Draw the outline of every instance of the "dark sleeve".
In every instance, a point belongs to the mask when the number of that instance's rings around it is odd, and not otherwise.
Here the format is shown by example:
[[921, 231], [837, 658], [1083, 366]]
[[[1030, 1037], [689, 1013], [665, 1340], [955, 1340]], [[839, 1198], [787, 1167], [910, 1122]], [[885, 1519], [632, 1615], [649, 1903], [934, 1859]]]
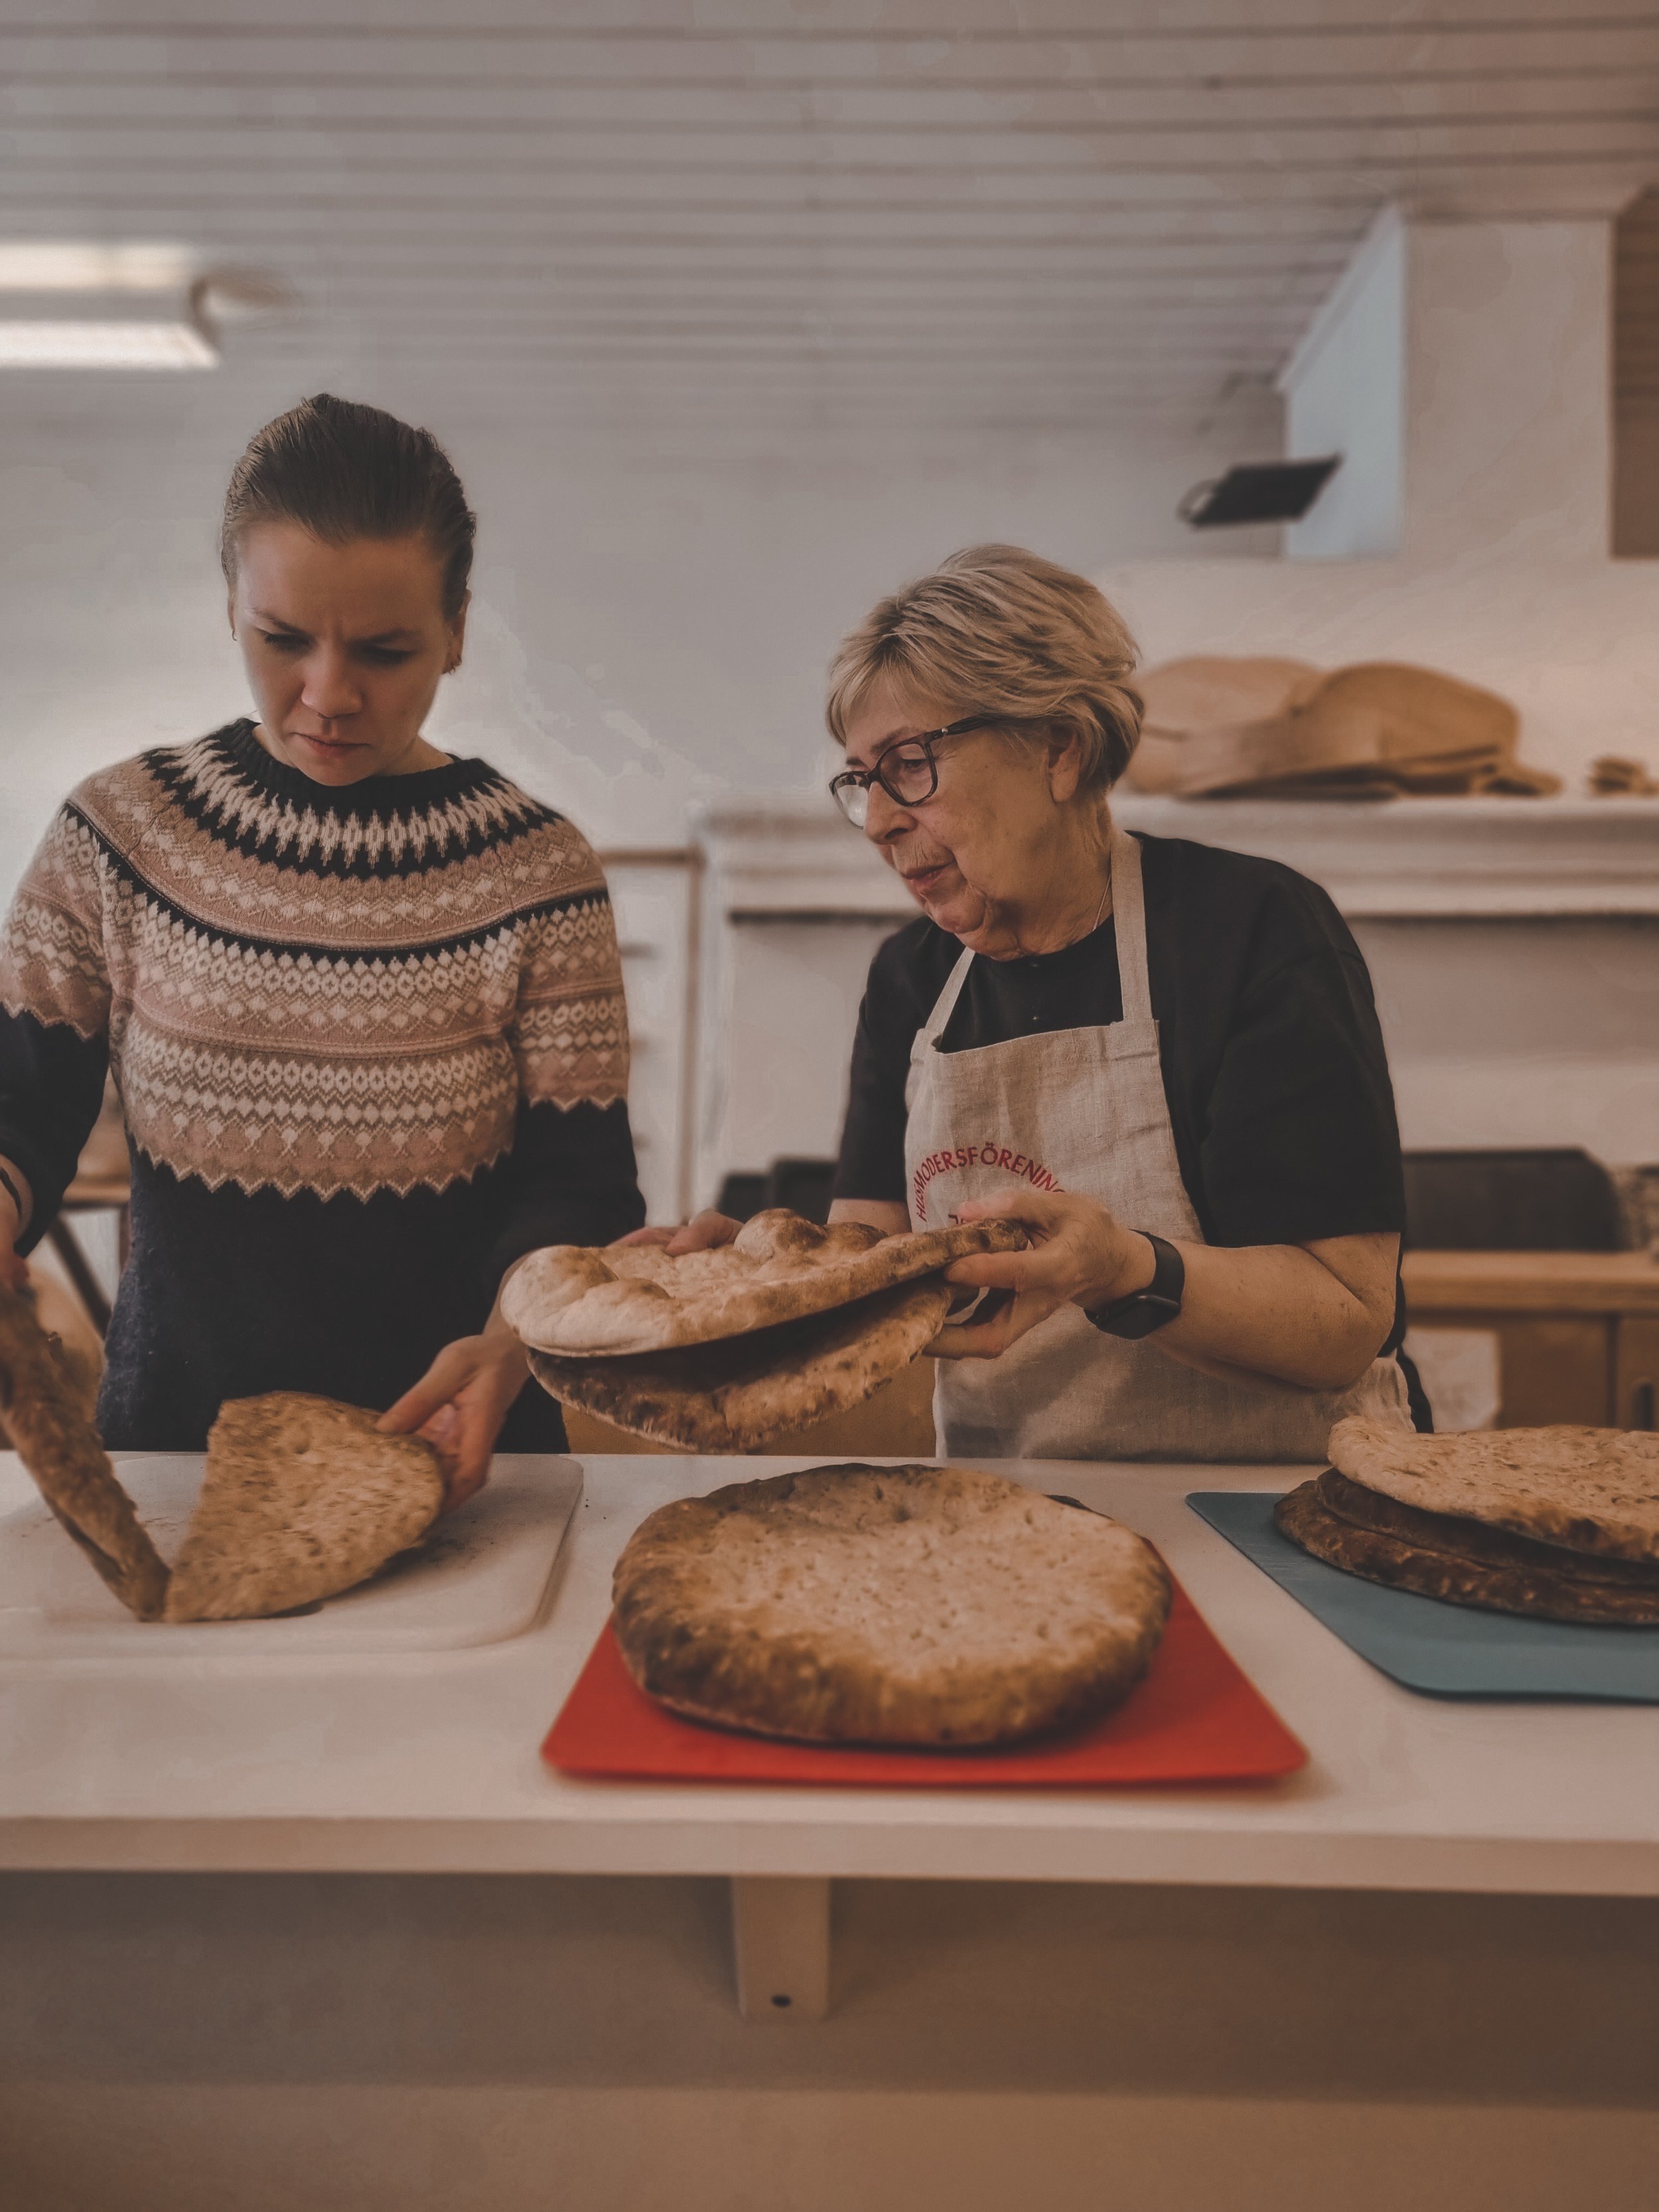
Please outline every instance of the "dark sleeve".
[[635, 1157], [625, 1101], [603, 1105], [585, 1100], [566, 1108], [546, 1103], [522, 1103], [507, 1181], [507, 1202], [502, 1229], [490, 1255], [490, 1294], [508, 1267], [526, 1253], [552, 1243], [605, 1244], [644, 1224], [646, 1206], [637, 1182]]
[[1262, 965], [1249, 975], [1221, 1052], [1200, 1145], [1201, 1175], [1213, 1241], [1226, 1245], [1302, 1243], [1322, 1237], [1401, 1231], [1405, 1206], [1399, 1138], [1385, 1052], [1364, 960], [1334, 910], [1312, 917], [1298, 957]]
[[67, 807], [59, 813], [20, 885], [0, 934], [0, 1157], [11, 1160], [29, 1181], [32, 1196], [30, 1224], [19, 1249], [31, 1251], [53, 1220], [100, 1110], [108, 1058], [107, 1022], [110, 997], [94, 848], [77, 817]]
[[872, 964], [854, 1038], [848, 1107], [831, 1195], [836, 1198], [906, 1202], [904, 1145], [907, 1116], [905, 1094], [911, 1049], [921, 1016], [910, 970], [918, 926], [912, 925], [879, 947]]

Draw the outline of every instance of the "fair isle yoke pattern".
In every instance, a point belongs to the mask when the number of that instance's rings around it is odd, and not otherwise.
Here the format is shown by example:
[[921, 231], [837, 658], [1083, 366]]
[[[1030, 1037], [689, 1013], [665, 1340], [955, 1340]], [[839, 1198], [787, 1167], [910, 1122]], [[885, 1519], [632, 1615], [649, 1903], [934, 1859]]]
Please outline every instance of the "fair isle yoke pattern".
[[500, 1159], [514, 1142], [519, 1104], [611, 1104], [627, 1097], [628, 1040], [619, 957], [605, 883], [590, 847], [569, 823], [478, 761], [337, 791], [313, 785], [266, 756], [246, 723], [186, 746], [149, 753], [88, 779], [59, 812], [17, 896], [0, 950], [0, 1001], [10, 1012], [107, 1038], [132, 1140], [155, 1163], [209, 1186], [334, 1194], [445, 1188]]

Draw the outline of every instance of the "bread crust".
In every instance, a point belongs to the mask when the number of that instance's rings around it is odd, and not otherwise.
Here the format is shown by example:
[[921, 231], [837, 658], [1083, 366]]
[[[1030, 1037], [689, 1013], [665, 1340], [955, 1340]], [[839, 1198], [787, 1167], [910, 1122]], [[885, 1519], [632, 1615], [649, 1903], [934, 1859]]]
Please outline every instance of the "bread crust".
[[627, 1356], [719, 1340], [835, 1309], [899, 1284], [937, 1273], [964, 1256], [1022, 1249], [1026, 1237], [1017, 1224], [994, 1221], [888, 1237], [862, 1223], [822, 1227], [785, 1209], [771, 1209], [749, 1220], [731, 1245], [672, 1258], [661, 1246], [550, 1247], [532, 1254], [513, 1273], [501, 1295], [501, 1314], [527, 1346], [550, 1353], [587, 1357]]
[[169, 1583], [167, 1568], [145, 1530], [46, 1335], [23, 1299], [0, 1289], [0, 1411], [7, 1434], [53, 1514], [117, 1597], [142, 1620], [161, 1618]]
[[1069, 1508], [1003, 1479], [955, 1468], [849, 1464], [734, 1485], [660, 1509], [634, 1534], [615, 1570], [615, 1629], [630, 1673], [647, 1692], [687, 1717], [749, 1732], [801, 1741], [945, 1748], [1014, 1742], [1096, 1717], [1116, 1705], [1144, 1674], [1163, 1632], [1171, 1597], [1168, 1574], [1151, 1546], [1117, 1522]]
[[316, 1602], [352, 1588], [421, 1537], [438, 1515], [444, 1492], [436, 1451], [422, 1438], [379, 1432], [374, 1413], [306, 1394], [276, 1393], [225, 1403], [210, 1432], [203, 1488], [173, 1569], [163, 1617], [172, 1622], [264, 1617]]
[[1372, 1510], [1389, 1503], [1346, 1484], [1340, 1474], [1305, 1482], [1278, 1501], [1273, 1517], [1281, 1532], [1315, 1558], [1365, 1580], [1469, 1607], [1580, 1625], [1646, 1626], [1659, 1623], [1659, 1577], [1617, 1560], [1596, 1562], [1522, 1538], [1394, 1505], [1393, 1513]]
[[1328, 1443], [1331, 1459], [1339, 1471], [1366, 1488], [1425, 1511], [1465, 1518], [1571, 1551], [1633, 1561], [1659, 1561], [1659, 1434], [1578, 1426], [1422, 1435], [1359, 1417], [1337, 1423]]
[[644, 1438], [715, 1455], [757, 1450], [783, 1434], [861, 1403], [921, 1353], [942, 1325], [952, 1293], [939, 1277], [903, 1284], [831, 1311], [728, 1340], [650, 1354], [587, 1360], [529, 1351], [531, 1370], [550, 1394]]

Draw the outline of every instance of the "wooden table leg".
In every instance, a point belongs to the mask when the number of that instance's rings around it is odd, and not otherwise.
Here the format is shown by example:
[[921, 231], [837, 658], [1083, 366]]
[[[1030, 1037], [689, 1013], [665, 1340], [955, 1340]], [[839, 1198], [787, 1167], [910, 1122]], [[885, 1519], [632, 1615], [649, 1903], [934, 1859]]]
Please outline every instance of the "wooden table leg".
[[731, 1880], [733, 1942], [738, 2010], [744, 2019], [788, 2021], [823, 2020], [828, 2008], [830, 1950], [830, 1884], [827, 1878], [734, 1876]]

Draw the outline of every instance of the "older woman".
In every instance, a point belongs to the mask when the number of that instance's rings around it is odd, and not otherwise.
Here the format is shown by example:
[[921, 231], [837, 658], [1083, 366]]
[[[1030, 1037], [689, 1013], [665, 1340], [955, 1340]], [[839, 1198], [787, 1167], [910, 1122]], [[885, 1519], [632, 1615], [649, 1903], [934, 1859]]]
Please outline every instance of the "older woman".
[[842, 645], [833, 666], [828, 720], [846, 755], [834, 794], [922, 910], [876, 954], [858, 1027], [833, 1215], [895, 1231], [997, 1214], [1027, 1225], [1030, 1250], [960, 1263], [951, 1279], [993, 1295], [938, 1341], [944, 1449], [1008, 1455], [1273, 1461], [1318, 1460], [1334, 1419], [1360, 1411], [1409, 1426], [1406, 1382], [1395, 1353], [1403, 1182], [1388, 1070], [1365, 966], [1325, 893], [1280, 865], [1182, 841], [1127, 836], [1113, 824], [1107, 797], [1139, 735], [1132, 641], [1108, 601], [1084, 579], [1012, 547], [965, 550], [877, 607]]

